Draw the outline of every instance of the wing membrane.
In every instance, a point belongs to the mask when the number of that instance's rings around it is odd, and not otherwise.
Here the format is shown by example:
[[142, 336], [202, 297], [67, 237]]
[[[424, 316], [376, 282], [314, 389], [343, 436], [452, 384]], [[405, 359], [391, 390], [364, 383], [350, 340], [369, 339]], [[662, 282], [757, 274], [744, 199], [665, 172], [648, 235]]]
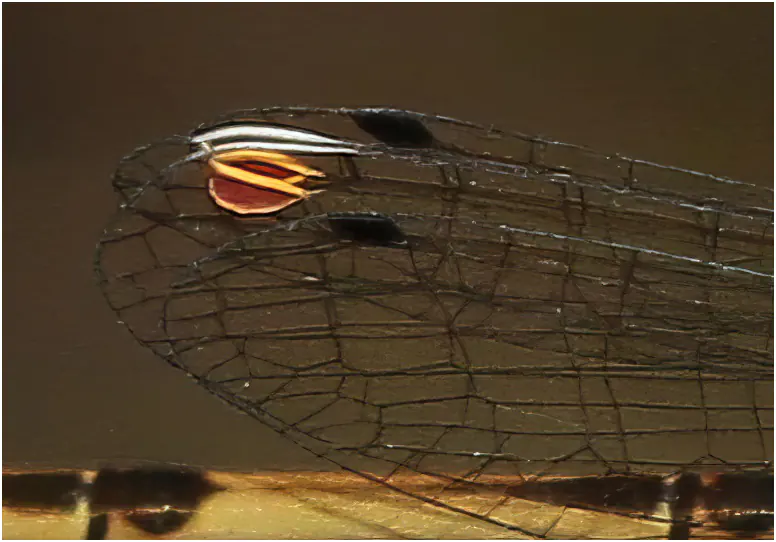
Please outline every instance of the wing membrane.
[[[242, 112], [238, 115], [335, 134], [365, 145], [364, 156], [310, 158], [331, 182], [326, 191], [270, 221], [237, 219], [213, 206], [196, 165], [186, 161], [186, 145], [153, 146], [121, 163], [115, 183], [125, 203], [100, 244], [99, 272], [108, 300], [139, 341], [194, 377], [208, 390], [337, 465], [414, 497], [534, 536], [544, 536], [553, 525], [521, 526], [520, 514], [510, 513], [521, 483], [575, 478], [666, 477], [681, 472], [771, 470], [773, 420], [772, 191], [756, 186], [437, 117], [413, 116], [433, 137], [424, 148], [395, 148], [361, 131], [348, 110], [272, 109]], [[383, 244], [345, 237], [332, 222], [333, 213], [377, 214], [396, 226], [406, 242]], [[603, 510], [670, 521], [658, 508], [622, 512], [616, 505], [600, 505]], [[480, 487], [481, 499], [462, 498], [461, 489]]]

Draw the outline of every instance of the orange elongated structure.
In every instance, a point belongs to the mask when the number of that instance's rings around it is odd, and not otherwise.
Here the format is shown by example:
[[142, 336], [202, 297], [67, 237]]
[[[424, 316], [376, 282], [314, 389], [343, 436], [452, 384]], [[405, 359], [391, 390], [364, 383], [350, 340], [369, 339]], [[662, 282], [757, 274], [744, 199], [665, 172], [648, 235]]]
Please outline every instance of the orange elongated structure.
[[243, 215], [258, 215], [275, 213], [308, 197], [312, 192], [297, 186], [311, 178], [320, 179], [326, 177], [323, 173], [307, 166], [288, 155], [252, 150], [236, 150], [218, 154], [209, 159], [207, 163], [213, 173], [208, 182], [209, 194], [216, 204], [225, 209]]
[[279, 169], [283, 169], [297, 173], [305, 177], [315, 177], [322, 178], [326, 175], [319, 170], [305, 165], [295, 158], [286, 154], [253, 150], [236, 150], [219, 153], [213, 158], [222, 164], [239, 164], [243, 167], [253, 163], [263, 163], [268, 165], [272, 165]]

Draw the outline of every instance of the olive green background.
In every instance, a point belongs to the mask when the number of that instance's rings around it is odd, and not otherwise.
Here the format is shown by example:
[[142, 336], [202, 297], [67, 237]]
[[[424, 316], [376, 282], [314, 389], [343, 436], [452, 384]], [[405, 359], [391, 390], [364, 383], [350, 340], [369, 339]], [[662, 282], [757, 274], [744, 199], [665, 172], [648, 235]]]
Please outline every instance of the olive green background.
[[173, 4], [101, 5], [5, 4], [4, 14], [4, 231], [3, 463], [8, 467], [83, 467], [148, 460], [240, 469], [327, 468], [257, 422], [220, 403], [134, 342], [106, 305], [92, 275], [93, 249], [116, 203], [108, 180], [118, 159], [139, 144], [185, 130], [220, 113], [236, 108], [286, 104], [335, 105], [391, 105], [499, 126], [770, 186], [773, 176], [773, 8], [772, 4], [592, 5], [538, 4]]

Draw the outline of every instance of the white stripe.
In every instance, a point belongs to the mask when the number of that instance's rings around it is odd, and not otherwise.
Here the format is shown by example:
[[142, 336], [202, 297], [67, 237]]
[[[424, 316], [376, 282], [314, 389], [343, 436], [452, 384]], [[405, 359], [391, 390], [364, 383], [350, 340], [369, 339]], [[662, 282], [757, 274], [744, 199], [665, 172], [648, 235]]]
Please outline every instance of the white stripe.
[[258, 139], [263, 141], [290, 142], [299, 144], [318, 145], [354, 146], [353, 143], [328, 137], [303, 130], [292, 129], [266, 125], [234, 125], [210, 130], [192, 138], [192, 142], [196, 144], [206, 142], [234, 139]]

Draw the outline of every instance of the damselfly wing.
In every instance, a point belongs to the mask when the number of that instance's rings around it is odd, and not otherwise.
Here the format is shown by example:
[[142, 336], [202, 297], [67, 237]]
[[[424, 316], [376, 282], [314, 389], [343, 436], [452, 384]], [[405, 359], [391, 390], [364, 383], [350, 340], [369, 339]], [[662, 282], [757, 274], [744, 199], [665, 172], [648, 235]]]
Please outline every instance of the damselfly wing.
[[560, 517], [578, 508], [645, 519], [677, 538], [714, 528], [727, 536], [772, 532], [773, 382], [773, 192], [768, 188], [436, 116], [386, 109], [335, 109], [295, 107], [240, 111], [180, 136], [140, 148], [122, 160], [113, 180], [122, 204], [99, 244], [96, 270], [109, 303], [138, 341], [214, 394], [334, 465], [425, 503], [463, 514], [520, 536], [551, 537]]

